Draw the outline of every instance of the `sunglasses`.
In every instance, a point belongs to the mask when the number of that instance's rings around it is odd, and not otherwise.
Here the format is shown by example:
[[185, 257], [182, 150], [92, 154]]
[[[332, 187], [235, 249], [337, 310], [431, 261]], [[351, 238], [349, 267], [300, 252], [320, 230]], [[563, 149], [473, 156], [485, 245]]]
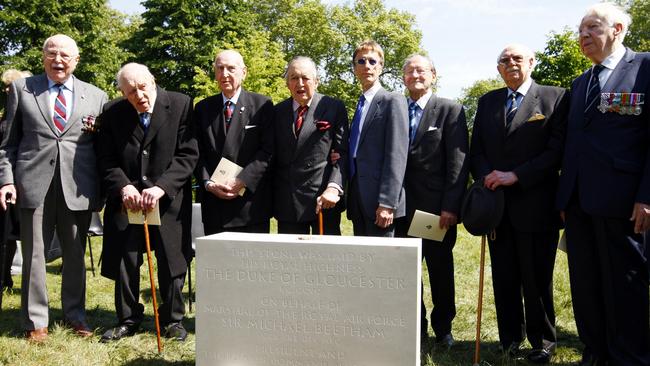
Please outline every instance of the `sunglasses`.
[[360, 58], [355, 62], [360, 65], [365, 65], [367, 61], [367, 63], [373, 66], [377, 64], [378, 61], [372, 58], [367, 58], [369, 59], [364, 58]]

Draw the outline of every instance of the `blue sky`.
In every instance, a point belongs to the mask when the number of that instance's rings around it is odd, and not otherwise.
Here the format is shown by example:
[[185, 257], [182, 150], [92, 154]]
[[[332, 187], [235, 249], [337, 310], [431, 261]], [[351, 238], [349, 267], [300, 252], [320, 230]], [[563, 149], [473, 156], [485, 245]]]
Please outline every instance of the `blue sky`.
[[[548, 34], [552, 31], [561, 32], [566, 26], [575, 31], [586, 8], [597, 1], [573, 0], [521, 1], [483, 0], [384, 0], [387, 7], [415, 13], [418, 25], [423, 34], [422, 45], [434, 62], [440, 79], [437, 93], [442, 96], [454, 99], [460, 96], [463, 88], [471, 85], [474, 81], [497, 76], [496, 59], [502, 48], [509, 43], [520, 43], [526, 45], [535, 51], [541, 51], [545, 46]], [[110, 5], [123, 12], [132, 14], [144, 11], [137, 0], [110, 0]], [[322, 0], [328, 4], [344, 4], [350, 1], [332, 0]]]

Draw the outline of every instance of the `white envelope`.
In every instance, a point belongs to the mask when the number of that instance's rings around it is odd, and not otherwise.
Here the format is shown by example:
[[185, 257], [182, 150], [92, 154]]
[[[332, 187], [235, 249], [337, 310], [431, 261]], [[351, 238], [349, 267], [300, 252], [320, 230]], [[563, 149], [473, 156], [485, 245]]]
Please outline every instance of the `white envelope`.
[[436, 241], [442, 241], [448, 229], [441, 229], [439, 226], [440, 216], [422, 211], [416, 210], [412, 220], [408, 231], [408, 235]]
[[[210, 179], [214, 182], [225, 185], [231, 179], [235, 179], [244, 168], [225, 158], [222, 158], [219, 163], [212, 175]], [[238, 193], [241, 197], [245, 191], [245, 186]]]
[[[150, 211], [146, 213], [147, 224], [150, 225], [161, 226], [161, 221], [159, 207], [158, 203], [156, 203], [156, 206]], [[130, 224], [136, 224], [140, 225], [144, 224], [145, 216], [142, 211], [135, 211], [127, 210], [128, 222]]]

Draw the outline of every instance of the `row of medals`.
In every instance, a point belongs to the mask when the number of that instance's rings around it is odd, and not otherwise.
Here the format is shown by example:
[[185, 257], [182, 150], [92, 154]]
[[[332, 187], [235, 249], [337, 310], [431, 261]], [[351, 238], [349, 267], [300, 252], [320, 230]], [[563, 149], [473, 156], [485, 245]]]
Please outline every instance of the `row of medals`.
[[613, 112], [625, 115], [640, 115], [642, 112], [642, 106], [644, 103], [644, 93], [601, 93], [601, 99], [598, 108], [602, 113]]

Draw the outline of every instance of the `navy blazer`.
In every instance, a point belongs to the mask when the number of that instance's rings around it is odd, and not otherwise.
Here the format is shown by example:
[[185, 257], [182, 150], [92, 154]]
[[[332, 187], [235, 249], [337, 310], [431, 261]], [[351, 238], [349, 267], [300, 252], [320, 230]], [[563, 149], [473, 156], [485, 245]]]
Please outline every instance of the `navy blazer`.
[[[565, 152], [556, 205], [561, 209], [565, 209], [576, 187], [581, 207], [587, 214], [606, 217], [630, 218], [635, 202], [650, 204], [650, 116], [647, 101], [639, 115], [625, 115], [614, 112], [603, 113], [595, 108], [586, 116], [584, 112], [586, 89], [591, 74], [588, 70], [573, 81]], [[624, 56], [610, 76], [601, 92], [645, 93], [646, 101], [650, 91], [650, 53], [639, 53], [627, 49]]]

